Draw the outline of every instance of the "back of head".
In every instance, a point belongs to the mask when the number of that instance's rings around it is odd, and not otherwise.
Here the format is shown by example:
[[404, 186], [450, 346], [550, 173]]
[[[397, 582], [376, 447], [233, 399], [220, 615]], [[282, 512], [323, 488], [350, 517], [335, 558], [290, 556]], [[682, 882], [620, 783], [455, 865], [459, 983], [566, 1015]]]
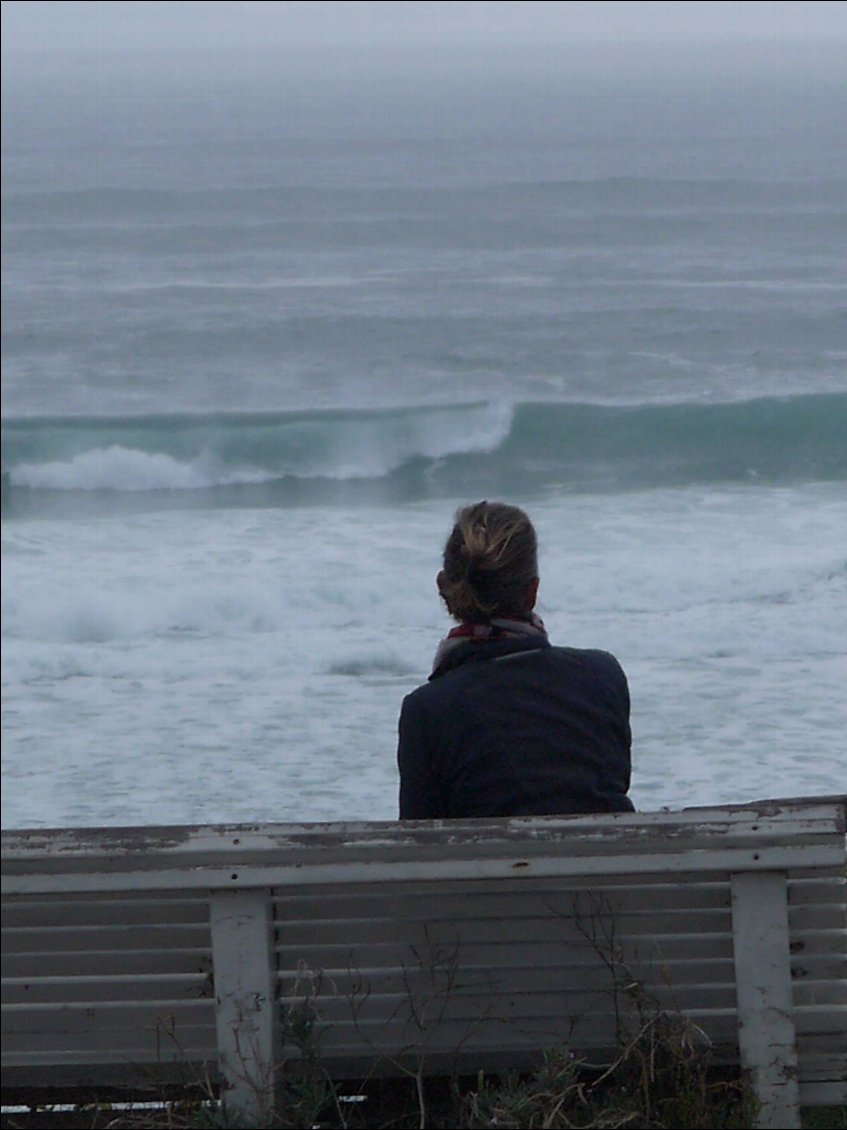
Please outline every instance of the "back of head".
[[522, 617], [527, 614], [526, 599], [527, 588], [538, 576], [536, 535], [528, 516], [519, 508], [498, 502], [483, 501], [460, 509], [456, 515], [455, 524], [445, 546], [442, 571], [439, 575], [439, 590], [452, 616], [461, 622], [482, 623], [492, 619]]

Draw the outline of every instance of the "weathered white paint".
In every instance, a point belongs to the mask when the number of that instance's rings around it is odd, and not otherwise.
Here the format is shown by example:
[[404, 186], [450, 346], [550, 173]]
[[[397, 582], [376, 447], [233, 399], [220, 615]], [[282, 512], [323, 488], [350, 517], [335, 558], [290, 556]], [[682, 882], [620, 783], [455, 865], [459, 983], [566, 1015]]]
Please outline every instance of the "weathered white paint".
[[227, 1105], [258, 1126], [268, 1123], [268, 1114], [275, 1109], [275, 1083], [280, 1057], [280, 1025], [276, 996], [277, 980], [273, 939], [272, 903], [270, 891], [213, 892], [210, 904], [219, 1067]]
[[503, 859], [399, 861], [341, 862], [314, 865], [304, 864], [236, 865], [236, 869], [204, 866], [182, 869], [87, 872], [64, 874], [32, 874], [10, 877], [3, 893], [77, 893], [152, 889], [163, 891], [298, 886], [302, 884], [361, 884], [427, 881], [437, 872], [445, 880], [505, 880], [520, 870], [526, 878], [632, 875], [648, 875], [663, 872], [682, 875], [699, 871], [782, 870], [791, 867], [818, 868], [832, 867], [838, 860], [838, 850], [831, 845], [808, 846], [763, 848], [756, 852], [715, 850], [711, 855], [701, 849], [695, 854], [662, 854], [607, 856], [599, 858], [563, 856], [531, 859], [525, 855]]
[[761, 1106], [756, 1125], [764, 1130], [800, 1130], [797, 1057], [790, 961], [790, 940], [787, 903], [787, 877], [783, 872], [767, 873], [740, 873], [732, 876], [732, 906], [741, 1065], [748, 1071]]
[[715, 849], [719, 844], [730, 845], [768, 838], [775, 828], [791, 827], [800, 841], [811, 842], [816, 835], [825, 834], [833, 820], [843, 823], [844, 797], [794, 802], [777, 801], [727, 808], [694, 809], [672, 812], [450, 821], [384, 822], [342, 824], [179, 826], [164, 827], [30, 830], [2, 832], [4, 864], [72, 853], [81, 870], [87, 856], [98, 857], [106, 853], [117, 869], [125, 855], [132, 859], [143, 849], [152, 865], [178, 865], [178, 856], [230, 855], [247, 863], [255, 852], [264, 858], [277, 851], [283, 861], [294, 860], [299, 852], [303, 861], [313, 861], [342, 847], [349, 859], [382, 847], [395, 854], [407, 848], [412, 859], [431, 847], [437, 858], [467, 855], [469, 844], [477, 858], [487, 851], [500, 858], [505, 846], [513, 842], [532, 852], [532, 844], [566, 844], [581, 855], [615, 854], [617, 844], [637, 845], [644, 841], [663, 842], [671, 852], [682, 846]]

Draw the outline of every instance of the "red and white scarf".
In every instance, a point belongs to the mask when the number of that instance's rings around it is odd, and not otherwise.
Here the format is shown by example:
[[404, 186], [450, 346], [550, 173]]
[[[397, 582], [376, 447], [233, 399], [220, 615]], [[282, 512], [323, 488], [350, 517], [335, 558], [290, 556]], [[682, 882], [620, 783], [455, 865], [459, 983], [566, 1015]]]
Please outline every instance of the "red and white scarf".
[[495, 640], [527, 638], [527, 636], [548, 638], [542, 619], [532, 612], [529, 618], [524, 620], [510, 619], [497, 619], [484, 623], [464, 623], [453, 628], [438, 646], [433, 665], [433, 673], [440, 669], [449, 655], [457, 648], [466, 643], [484, 643]]

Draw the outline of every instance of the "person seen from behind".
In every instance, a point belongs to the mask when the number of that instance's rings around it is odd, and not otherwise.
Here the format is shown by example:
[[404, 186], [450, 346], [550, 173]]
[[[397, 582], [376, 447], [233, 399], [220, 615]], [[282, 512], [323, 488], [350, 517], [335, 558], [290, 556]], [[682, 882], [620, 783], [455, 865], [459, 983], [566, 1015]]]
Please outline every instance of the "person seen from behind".
[[524, 511], [504, 503], [483, 501], [459, 510], [445, 549], [436, 585], [449, 613], [458, 623], [439, 645], [429, 681], [404, 698], [399, 723], [400, 819], [456, 818], [634, 811], [628, 795], [631, 760], [630, 702], [626, 677], [616, 658], [604, 651], [552, 646], [535, 608], [539, 584], [536, 532]]

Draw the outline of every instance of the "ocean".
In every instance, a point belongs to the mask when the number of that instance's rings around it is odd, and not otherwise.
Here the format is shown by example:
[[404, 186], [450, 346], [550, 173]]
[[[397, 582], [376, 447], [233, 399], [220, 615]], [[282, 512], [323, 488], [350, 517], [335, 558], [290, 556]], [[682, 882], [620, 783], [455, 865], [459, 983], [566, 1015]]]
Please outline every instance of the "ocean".
[[440, 553], [459, 504], [495, 497], [526, 507], [540, 534], [540, 612], [554, 642], [614, 651], [628, 674], [632, 699], [633, 799], [640, 810], [842, 792], [847, 778], [847, 386], [847, 77], [834, 51], [782, 49], [492, 52], [489, 57], [282, 53], [67, 57], [60, 65], [18, 55], [3, 61], [2, 818], [4, 827], [387, 819], [397, 815], [396, 723], [402, 697], [426, 678], [437, 642], [450, 626], [434, 588]]

